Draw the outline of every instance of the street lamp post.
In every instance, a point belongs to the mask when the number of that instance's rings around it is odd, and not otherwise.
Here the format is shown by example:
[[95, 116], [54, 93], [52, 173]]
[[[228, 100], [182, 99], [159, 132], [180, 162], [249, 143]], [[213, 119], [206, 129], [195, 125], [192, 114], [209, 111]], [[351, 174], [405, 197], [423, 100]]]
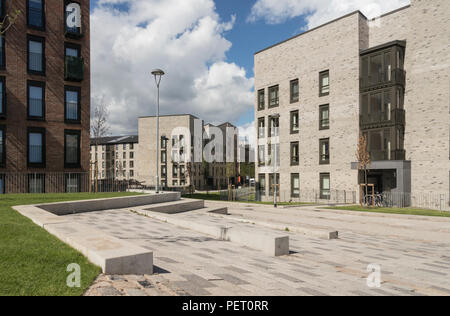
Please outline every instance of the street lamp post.
[[160, 69], [154, 69], [151, 74], [154, 76], [157, 88], [157, 117], [156, 122], [157, 120], [156, 127], [156, 142], [157, 146], [156, 153], [156, 193], [159, 193], [159, 159], [160, 155], [159, 150], [160, 141], [159, 132], [159, 125], [160, 103], [160, 94], [159, 90], [162, 77], [165, 73]]

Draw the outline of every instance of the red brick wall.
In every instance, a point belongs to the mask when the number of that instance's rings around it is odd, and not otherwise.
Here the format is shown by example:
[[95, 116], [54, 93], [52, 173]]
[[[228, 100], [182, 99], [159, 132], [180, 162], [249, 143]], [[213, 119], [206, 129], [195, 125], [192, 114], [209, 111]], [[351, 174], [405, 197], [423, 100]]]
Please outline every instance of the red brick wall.
[[[6, 125], [6, 168], [0, 169], [0, 172], [76, 172], [89, 170], [89, 158], [90, 98], [90, 32], [89, 22], [90, 0], [77, 0], [82, 8], [82, 27], [83, 37], [77, 40], [64, 37], [64, 0], [45, 0], [45, 7], [46, 27], [45, 31], [38, 31], [27, 27], [26, 0], [5, 1], [7, 11], [20, 9], [22, 13], [14, 25], [5, 33], [6, 61], [6, 70], [0, 70], [0, 76], [6, 77], [7, 109], [6, 118], [0, 120], [0, 125]], [[31, 169], [27, 167], [27, 127], [46, 127], [46, 169]], [[27, 80], [45, 81], [46, 118], [44, 122], [27, 120]], [[46, 76], [31, 75], [27, 73], [27, 34], [45, 37]], [[80, 82], [64, 81], [64, 42], [80, 44], [82, 48], [81, 54], [84, 59], [84, 80]], [[81, 130], [81, 169], [64, 169], [64, 133], [64, 129]], [[81, 125], [64, 124], [64, 85], [81, 87]]]

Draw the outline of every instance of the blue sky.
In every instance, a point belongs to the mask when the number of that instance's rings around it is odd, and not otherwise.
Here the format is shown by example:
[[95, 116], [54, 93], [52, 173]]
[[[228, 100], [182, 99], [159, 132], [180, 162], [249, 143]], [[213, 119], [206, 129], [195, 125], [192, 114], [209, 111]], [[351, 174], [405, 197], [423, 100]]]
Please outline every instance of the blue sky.
[[[161, 90], [161, 114], [172, 114], [189, 113], [197, 116], [209, 123], [218, 124], [228, 121], [240, 127], [248, 133], [254, 134], [254, 76], [253, 69], [255, 52], [348, 13], [359, 9], [369, 17], [374, 17], [408, 4], [408, 0], [315, 0], [96, 0], [91, 0], [91, 10], [92, 104], [105, 101], [110, 108], [111, 133], [116, 134], [131, 134], [137, 132], [137, 117], [155, 115], [155, 86], [149, 79], [149, 74], [153, 68], [163, 68], [166, 72]], [[124, 14], [116, 14], [118, 9]]]

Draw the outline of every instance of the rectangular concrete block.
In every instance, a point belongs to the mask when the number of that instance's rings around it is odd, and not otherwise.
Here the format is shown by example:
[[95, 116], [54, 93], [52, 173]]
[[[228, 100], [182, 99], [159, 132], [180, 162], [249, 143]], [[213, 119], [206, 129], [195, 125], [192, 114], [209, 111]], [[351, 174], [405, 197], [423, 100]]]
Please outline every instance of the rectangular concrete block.
[[196, 210], [204, 208], [205, 202], [202, 200], [194, 200], [182, 199], [182, 200], [171, 202], [161, 203], [153, 205], [145, 209], [148, 211], [157, 212], [167, 214], [176, 214]]

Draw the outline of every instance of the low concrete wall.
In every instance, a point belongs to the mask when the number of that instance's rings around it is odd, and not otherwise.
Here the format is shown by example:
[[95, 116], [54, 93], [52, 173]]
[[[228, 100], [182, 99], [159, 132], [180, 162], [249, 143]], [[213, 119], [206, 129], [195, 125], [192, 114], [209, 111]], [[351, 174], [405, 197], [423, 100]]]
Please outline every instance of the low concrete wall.
[[181, 200], [181, 194], [178, 192], [168, 192], [166, 193], [142, 195], [114, 198], [69, 202], [56, 203], [37, 205], [37, 207], [54, 214], [60, 216], [79, 213], [88, 212], [101, 211], [105, 210], [126, 208], [161, 203]]
[[156, 212], [167, 214], [176, 214], [204, 208], [205, 202], [202, 200], [198, 200], [180, 199], [182, 200], [172, 202], [162, 203], [152, 205], [145, 210], [149, 211]]

